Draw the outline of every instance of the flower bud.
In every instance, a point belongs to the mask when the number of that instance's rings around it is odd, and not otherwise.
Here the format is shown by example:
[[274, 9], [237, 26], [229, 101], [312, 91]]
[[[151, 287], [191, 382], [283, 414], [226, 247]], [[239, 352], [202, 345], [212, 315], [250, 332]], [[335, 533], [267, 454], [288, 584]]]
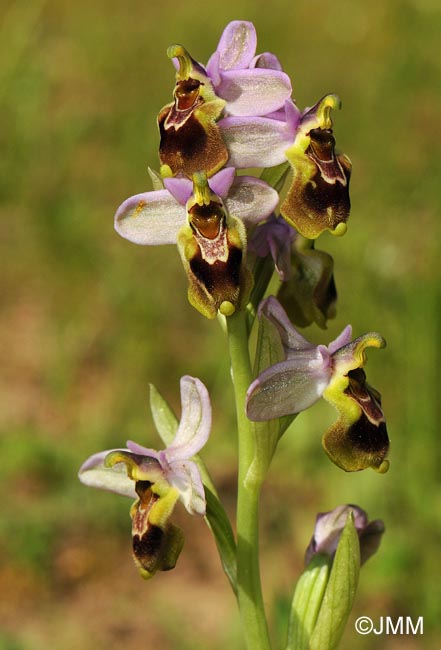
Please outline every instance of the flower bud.
[[308, 565], [312, 559], [316, 554], [323, 554], [334, 557], [340, 538], [349, 514], [352, 513], [354, 520], [354, 524], [360, 543], [360, 556], [362, 564], [372, 555], [377, 551], [381, 541], [381, 537], [384, 532], [384, 523], [380, 520], [375, 520], [368, 523], [368, 517], [366, 512], [357, 506], [351, 505], [342, 505], [329, 512], [317, 514], [314, 532], [305, 554], [305, 565]]
[[337, 648], [353, 605], [357, 588], [360, 565], [377, 550], [384, 530], [383, 522], [378, 520], [368, 523], [367, 514], [356, 506], [344, 505], [336, 508], [332, 512], [320, 513], [317, 517], [314, 533], [305, 555], [305, 569], [298, 581], [293, 598], [289, 624], [287, 650], [331, 650]]

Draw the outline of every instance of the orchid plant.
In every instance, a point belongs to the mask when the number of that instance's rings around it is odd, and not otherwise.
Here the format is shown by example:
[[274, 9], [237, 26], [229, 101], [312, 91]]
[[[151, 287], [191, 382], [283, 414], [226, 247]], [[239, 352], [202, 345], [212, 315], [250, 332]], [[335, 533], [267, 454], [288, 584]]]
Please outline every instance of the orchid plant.
[[[154, 422], [166, 448], [159, 452], [128, 440], [125, 447], [95, 453], [83, 463], [78, 476], [85, 485], [112, 491], [135, 500], [131, 508], [133, 557], [143, 579], [174, 568], [184, 545], [184, 534], [170, 519], [179, 500], [190, 515], [203, 516], [214, 535], [222, 565], [238, 602], [246, 649], [268, 650], [271, 646], [260, 580], [258, 537], [259, 494], [279, 440], [297, 416], [322, 397], [337, 409], [338, 421], [323, 434], [323, 448], [331, 461], [347, 473], [372, 468], [381, 474], [387, 471], [389, 442], [379, 392], [366, 382], [366, 349], [386, 346], [381, 334], [372, 332], [353, 338], [349, 324], [329, 345], [312, 343], [297, 330], [315, 322], [322, 330], [336, 314], [337, 295], [331, 255], [315, 248], [315, 240], [326, 230], [339, 237], [345, 233], [350, 209], [349, 188], [351, 161], [336, 149], [331, 110], [341, 107], [336, 94], [325, 95], [312, 108], [299, 109], [291, 97], [291, 82], [275, 54], [256, 54], [257, 34], [251, 22], [233, 21], [226, 28], [206, 66], [196, 61], [180, 43], [170, 46], [167, 53], [175, 68], [175, 84], [170, 102], [159, 111], [159, 171], [148, 169], [153, 188], [126, 199], [115, 212], [116, 233], [138, 245], [177, 245], [187, 278], [189, 303], [208, 319], [217, 319], [227, 335], [236, 405], [238, 437], [238, 488], [235, 532], [199, 453], [211, 434], [211, 406], [207, 388], [199, 379], [184, 375], [181, 380], [181, 418], [179, 422], [165, 400], [152, 385], [150, 401]], [[319, 515], [305, 557], [305, 568], [296, 585], [287, 625], [286, 650], [329, 650], [338, 646], [354, 600], [360, 565], [377, 550], [385, 525], [379, 520], [369, 523], [366, 513], [357, 506], [343, 505]]]

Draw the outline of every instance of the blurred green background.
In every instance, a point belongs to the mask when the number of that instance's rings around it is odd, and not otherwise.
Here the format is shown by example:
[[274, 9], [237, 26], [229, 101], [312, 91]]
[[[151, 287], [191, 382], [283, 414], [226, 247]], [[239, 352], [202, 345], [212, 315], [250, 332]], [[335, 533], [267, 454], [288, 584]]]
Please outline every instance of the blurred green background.
[[[283, 439], [262, 496], [262, 548], [264, 586], [274, 639], [283, 639], [282, 620], [317, 513], [346, 502], [357, 503], [388, 527], [379, 553], [363, 568], [359, 594], [341, 647], [348, 649], [438, 648], [441, 642], [441, 472], [439, 387], [440, 347], [439, 217], [440, 5], [436, 0], [334, 1], [239, 0], [223, 3], [80, 0], [5, 1], [0, 11], [0, 207], [2, 220], [0, 285], [1, 406], [0, 623], [0, 650], [157, 648], [161, 650], [212, 650], [241, 647], [239, 621], [210, 536], [203, 522], [177, 511], [176, 520], [186, 531], [187, 542], [176, 570], [144, 583], [138, 576], [130, 556], [129, 501], [82, 487], [75, 476], [80, 463], [92, 452], [121, 445], [129, 437], [149, 446], [159, 445], [148, 411], [147, 386], [150, 381], [179, 409], [178, 379], [186, 373], [200, 377], [210, 387], [216, 423], [204, 456], [229, 510], [233, 514], [236, 483], [234, 413], [225, 343], [216, 322], [206, 321], [187, 305], [185, 277], [175, 248], [139, 248], [115, 235], [111, 217], [125, 197], [150, 188], [146, 165], [157, 167], [155, 114], [170, 98], [175, 76], [164, 51], [171, 42], [182, 42], [200, 62], [208, 60], [227, 21], [239, 18], [254, 21], [259, 37], [258, 51], [275, 50], [293, 81], [294, 95], [300, 107], [312, 104], [326, 92], [338, 92], [344, 109], [334, 117], [338, 145], [353, 159], [352, 210], [348, 233], [342, 240], [323, 235], [318, 246], [334, 254], [339, 300], [337, 318], [325, 333], [311, 327], [310, 337], [326, 343], [350, 321], [356, 334], [379, 330], [389, 342], [386, 350], [369, 354], [368, 381], [381, 390], [391, 438], [390, 471], [383, 477], [371, 471], [348, 476], [331, 464], [321, 450], [320, 437], [335, 415], [324, 402], [302, 415]], [[380, 616], [424, 616], [424, 636], [357, 636], [353, 624], [361, 614], [379, 621]]]

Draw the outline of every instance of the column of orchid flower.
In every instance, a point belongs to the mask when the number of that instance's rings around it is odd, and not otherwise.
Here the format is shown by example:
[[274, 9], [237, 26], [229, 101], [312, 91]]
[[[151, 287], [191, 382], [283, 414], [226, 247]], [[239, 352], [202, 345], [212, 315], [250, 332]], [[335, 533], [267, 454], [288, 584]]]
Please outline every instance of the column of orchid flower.
[[[345, 154], [336, 154], [330, 109], [340, 107], [337, 95], [327, 95], [311, 108], [300, 111], [291, 98], [291, 82], [274, 53], [256, 54], [256, 32], [251, 22], [235, 21], [226, 26], [216, 50], [205, 66], [197, 63], [181, 45], [172, 45], [167, 52], [177, 69], [173, 100], [158, 115], [160, 172], [149, 171], [154, 189], [128, 198], [115, 213], [116, 232], [135, 243], [144, 245], [177, 244], [188, 280], [188, 300], [203, 316], [223, 320], [228, 334], [238, 425], [238, 484], [236, 541], [232, 527], [198, 452], [207, 441], [211, 426], [211, 407], [208, 392], [201, 380], [187, 376], [181, 379], [182, 414], [179, 422], [163, 397], [151, 385], [151, 407], [155, 425], [167, 448], [158, 452], [129, 441], [126, 447], [91, 455], [79, 472], [84, 484], [110, 490], [136, 499], [131, 509], [134, 559], [144, 579], [174, 567], [184, 544], [183, 532], [169, 520], [179, 499], [191, 514], [204, 515], [214, 535], [225, 572], [238, 599], [246, 647], [250, 650], [270, 649], [259, 571], [258, 514], [260, 490], [279, 440], [296, 415], [323, 397], [338, 410], [338, 421], [323, 435], [323, 446], [331, 461], [347, 472], [371, 467], [381, 473], [388, 470], [388, 439], [379, 393], [365, 381], [366, 348], [386, 345], [379, 333], [368, 333], [353, 340], [350, 325], [328, 346], [311, 344], [293, 325], [304, 327], [314, 322], [324, 329], [328, 319], [335, 316], [336, 294], [331, 256], [315, 248], [314, 241], [325, 229], [336, 235], [344, 234], [350, 207], [349, 196], [350, 161]], [[294, 591], [286, 645], [287, 649], [332, 648], [337, 646], [354, 599], [360, 565], [377, 549], [384, 528], [381, 521], [368, 522], [366, 514], [356, 506], [341, 506], [330, 512], [320, 514], [305, 559], [306, 567]], [[256, 350], [250, 360], [249, 336], [257, 314], [258, 330]], [[265, 296], [275, 270], [278, 278], [277, 295]], [[236, 169], [261, 168], [260, 178], [236, 173]], [[280, 192], [287, 183], [286, 195], [278, 210]]]

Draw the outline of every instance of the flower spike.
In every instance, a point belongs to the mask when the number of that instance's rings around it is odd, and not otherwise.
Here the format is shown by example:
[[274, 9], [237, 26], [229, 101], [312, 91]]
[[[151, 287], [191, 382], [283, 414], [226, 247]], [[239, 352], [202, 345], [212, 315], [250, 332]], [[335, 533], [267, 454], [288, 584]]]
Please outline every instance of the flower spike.
[[260, 304], [260, 317], [268, 318], [278, 330], [285, 353], [285, 360], [275, 364], [262, 372], [249, 387], [247, 395], [247, 414], [251, 420], [262, 421], [297, 413], [311, 406], [322, 396], [339, 411], [339, 419], [323, 436], [323, 448], [334, 463], [346, 471], [357, 471], [370, 467], [381, 473], [386, 472], [389, 466], [386, 456], [389, 448], [389, 441], [379, 393], [366, 382], [366, 376], [362, 368], [366, 362], [366, 347], [385, 347], [385, 340], [378, 333], [370, 333], [351, 341], [351, 329], [349, 325], [329, 346], [312, 344], [299, 334], [290, 322], [286, 313], [274, 297], [271, 296]]
[[206, 444], [211, 426], [211, 407], [207, 389], [199, 379], [184, 375], [180, 381], [182, 410], [181, 420], [173, 441], [166, 449], [158, 452], [128, 440], [126, 449], [114, 449], [95, 454], [85, 461], [79, 472], [80, 481], [86, 485], [115, 492], [136, 499], [130, 511], [132, 522], [133, 556], [142, 576], [147, 579], [153, 576], [155, 572], [173, 569], [184, 544], [183, 532], [169, 521], [176, 503], [180, 500], [190, 514], [204, 515], [206, 509], [204, 489], [199, 471], [192, 457]]

